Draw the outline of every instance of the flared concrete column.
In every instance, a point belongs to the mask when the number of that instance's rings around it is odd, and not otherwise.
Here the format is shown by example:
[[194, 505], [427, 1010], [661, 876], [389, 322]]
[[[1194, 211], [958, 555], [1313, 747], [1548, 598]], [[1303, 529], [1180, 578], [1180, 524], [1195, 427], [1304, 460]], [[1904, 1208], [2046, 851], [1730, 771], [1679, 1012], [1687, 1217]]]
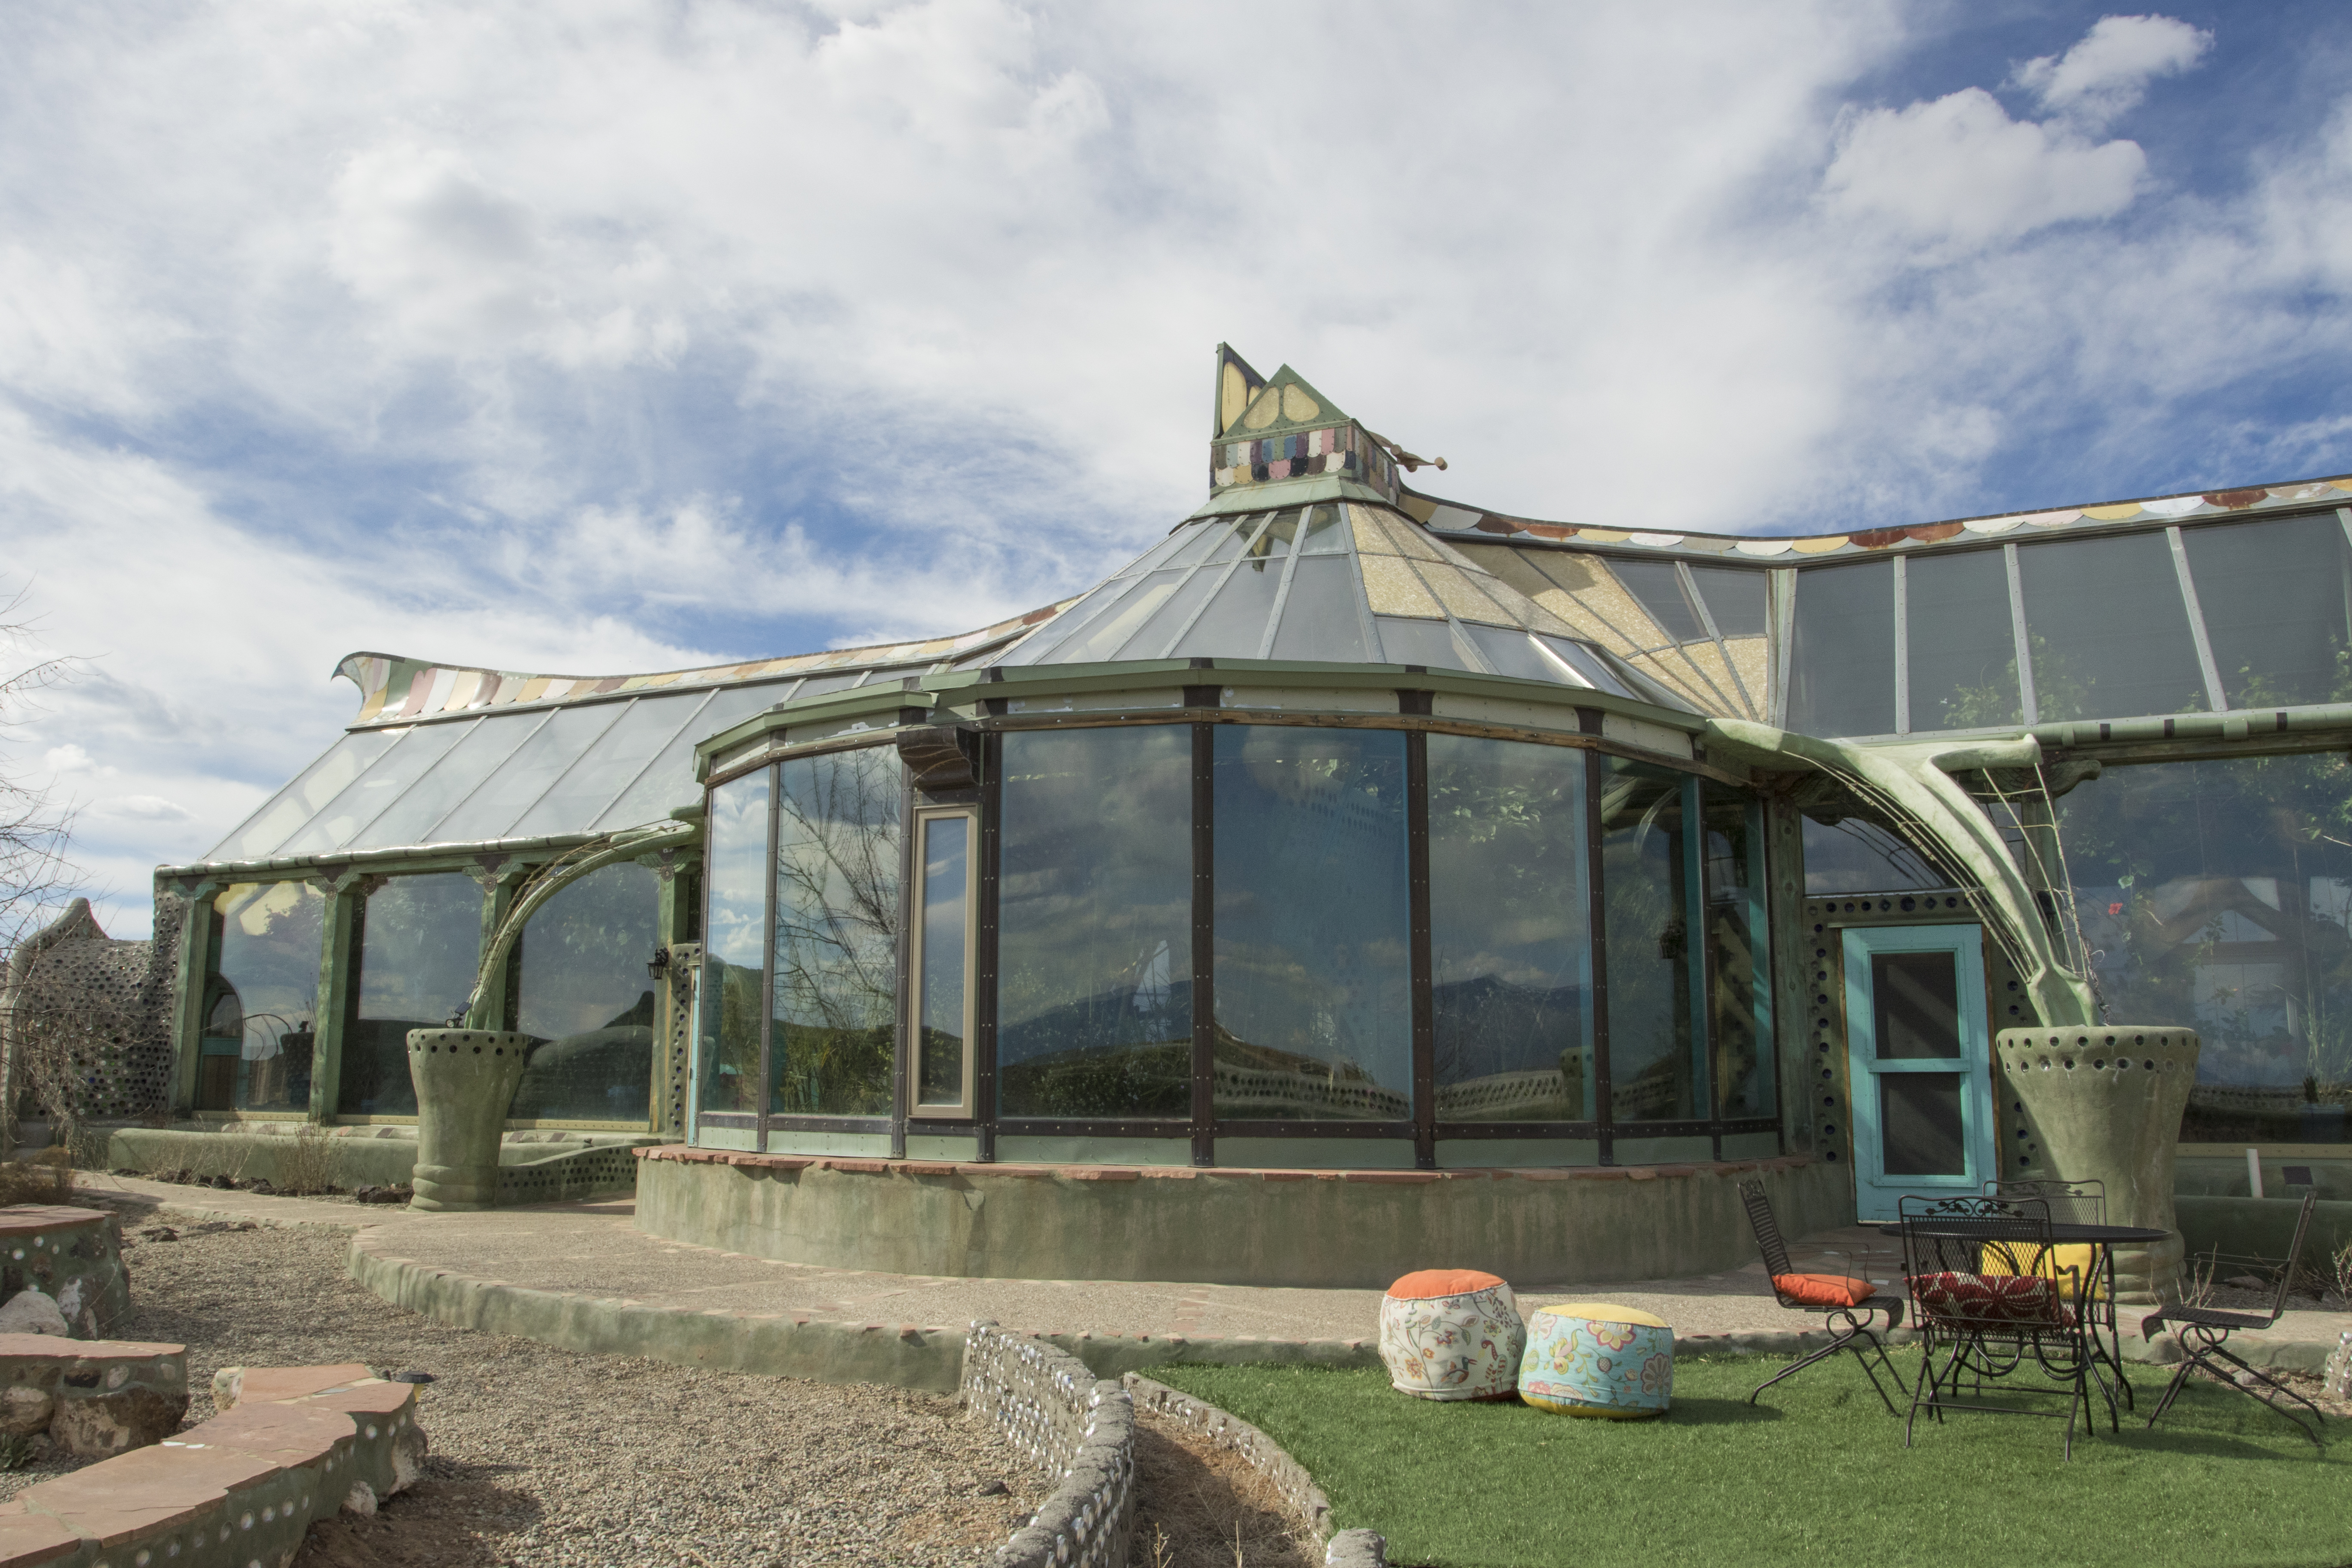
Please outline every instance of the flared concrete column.
[[498, 1191], [500, 1141], [508, 1110], [523, 1073], [532, 1037], [515, 1032], [434, 1027], [408, 1032], [408, 1058], [418, 1105], [418, 1145], [411, 1207], [421, 1210], [482, 1210], [494, 1206]]
[[2193, 1030], [2140, 1026], [2011, 1028], [1997, 1034], [1996, 1055], [2006, 1089], [2022, 1107], [2031, 1134], [2043, 1152], [2044, 1168], [2058, 1180], [2103, 1182], [2109, 1223], [2167, 1231], [2164, 1242], [2115, 1249], [2117, 1300], [2124, 1303], [2150, 1304], [2177, 1298], [2183, 1247], [2174, 1206], [2175, 1157], [2180, 1123], [2195, 1078], [2200, 1041]]

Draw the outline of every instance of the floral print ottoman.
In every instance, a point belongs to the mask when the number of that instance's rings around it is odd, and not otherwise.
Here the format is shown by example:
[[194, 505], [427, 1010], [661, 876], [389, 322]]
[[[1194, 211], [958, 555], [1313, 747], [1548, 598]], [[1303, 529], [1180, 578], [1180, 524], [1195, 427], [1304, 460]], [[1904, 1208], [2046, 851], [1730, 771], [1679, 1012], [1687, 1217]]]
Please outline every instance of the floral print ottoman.
[[1513, 1395], [1526, 1331], [1508, 1284], [1496, 1276], [1474, 1270], [1433, 1269], [1407, 1274], [1390, 1288], [1381, 1308], [1379, 1350], [1395, 1389], [1432, 1401], [1506, 1399]]
[[1621, 1419], [1663, 1416], [1669, 1408], [1673, 1380], [1673, 1329], [1657, 1317], [1635, 1309], [1592, 1303], [1567, 1303], [1540, 1308], [1531, 1318], [1517, 1384], [1520, 1396], [1528, 1405], [1555, 1414]]

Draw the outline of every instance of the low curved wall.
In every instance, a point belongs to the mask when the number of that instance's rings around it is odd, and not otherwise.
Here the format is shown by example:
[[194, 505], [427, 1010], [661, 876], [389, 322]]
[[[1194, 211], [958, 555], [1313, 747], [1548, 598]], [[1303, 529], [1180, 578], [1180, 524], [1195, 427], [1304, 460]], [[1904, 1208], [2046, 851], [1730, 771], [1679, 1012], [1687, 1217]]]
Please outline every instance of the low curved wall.
[[1673, 1277], [1737, 1268], [1755, 1256], [1755, 1242], [1735, 1187], [1738, 1176], [1761, 1176], [1786, 1234], [1796, 1236], [1853, 1220], [1845, 1170], [1801, 1156], [1703, 1164], [1425, 1172], [1312, 1171], [942, 1163], [746, 1153], [672, 1146], [640, 1150], [636, 1222], [647, 1233], [759, 1258], [903, 1274], [1012, 1279], [1168, 1280], [1278, 1286], [1381, 1289], [1416, 1268], [1486, 1268], [1523, 1288]]
[[1097, 1379], [1079, 1360], [1033, 1336], [1005, 1334], [993, 1321], [971, 1324], [963, 1355], [958, 1398], [974, 1418], [989, 1420], [1015, 1449], [1055, 1479], [1056, 1484], [1033, 1517], [995, 1555], [996, 1568], [1128, 1568], [1137, 1501], [1133, 1398], [1120, 1383]]

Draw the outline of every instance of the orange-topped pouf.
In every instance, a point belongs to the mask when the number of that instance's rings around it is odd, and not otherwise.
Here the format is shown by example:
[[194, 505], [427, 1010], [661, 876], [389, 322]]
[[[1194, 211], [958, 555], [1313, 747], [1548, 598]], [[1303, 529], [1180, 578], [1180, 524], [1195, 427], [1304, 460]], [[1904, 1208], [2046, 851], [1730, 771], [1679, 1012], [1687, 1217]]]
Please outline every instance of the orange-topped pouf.
[[1509, 1286], [1497, 1276], [1469, 1269], [1430, 1269], [1406, 1275], [1391, 1285], [1381, 1304], [1379, 1342], [1380, 1353], [1398, 1391], [1433, 1400], [1500, 1399], [1514, 1396], [1526, 1331]]

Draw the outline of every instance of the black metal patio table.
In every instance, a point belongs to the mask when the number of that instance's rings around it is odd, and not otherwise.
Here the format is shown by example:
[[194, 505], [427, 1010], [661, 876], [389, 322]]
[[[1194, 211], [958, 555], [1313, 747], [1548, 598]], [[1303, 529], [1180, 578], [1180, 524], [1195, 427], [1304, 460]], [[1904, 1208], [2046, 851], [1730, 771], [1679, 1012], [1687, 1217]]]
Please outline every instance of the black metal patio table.
[[[2091, 1337], [2098, 1358], [2111, 1365], [2126, 1407], [2136, 1407], [2133, 1391], [2124, 1371], [2116, 1310], [2113, 1247], [2121, 1245], [2147, 1245], [2164, 1240], [2170, 1233], [2163, 1230], [2101, 1223], [2051, 1222], [2048, 1232], [2052, 1246], [2081, 1245], [2092, 1248], [2094, 1269], [2105, 1290], [2092, 1300], [2104, 1308]], [[1991, 1240], [1999, 1227], [1998, 1222], [1952, 1215], [1915, 1221], [1915, 1229], [1957, 1241]], [[1880, 1234], [1898, 1238], [1903, 1235], [1902, 1225], [1891, 1223], [1879, 1226]]]

